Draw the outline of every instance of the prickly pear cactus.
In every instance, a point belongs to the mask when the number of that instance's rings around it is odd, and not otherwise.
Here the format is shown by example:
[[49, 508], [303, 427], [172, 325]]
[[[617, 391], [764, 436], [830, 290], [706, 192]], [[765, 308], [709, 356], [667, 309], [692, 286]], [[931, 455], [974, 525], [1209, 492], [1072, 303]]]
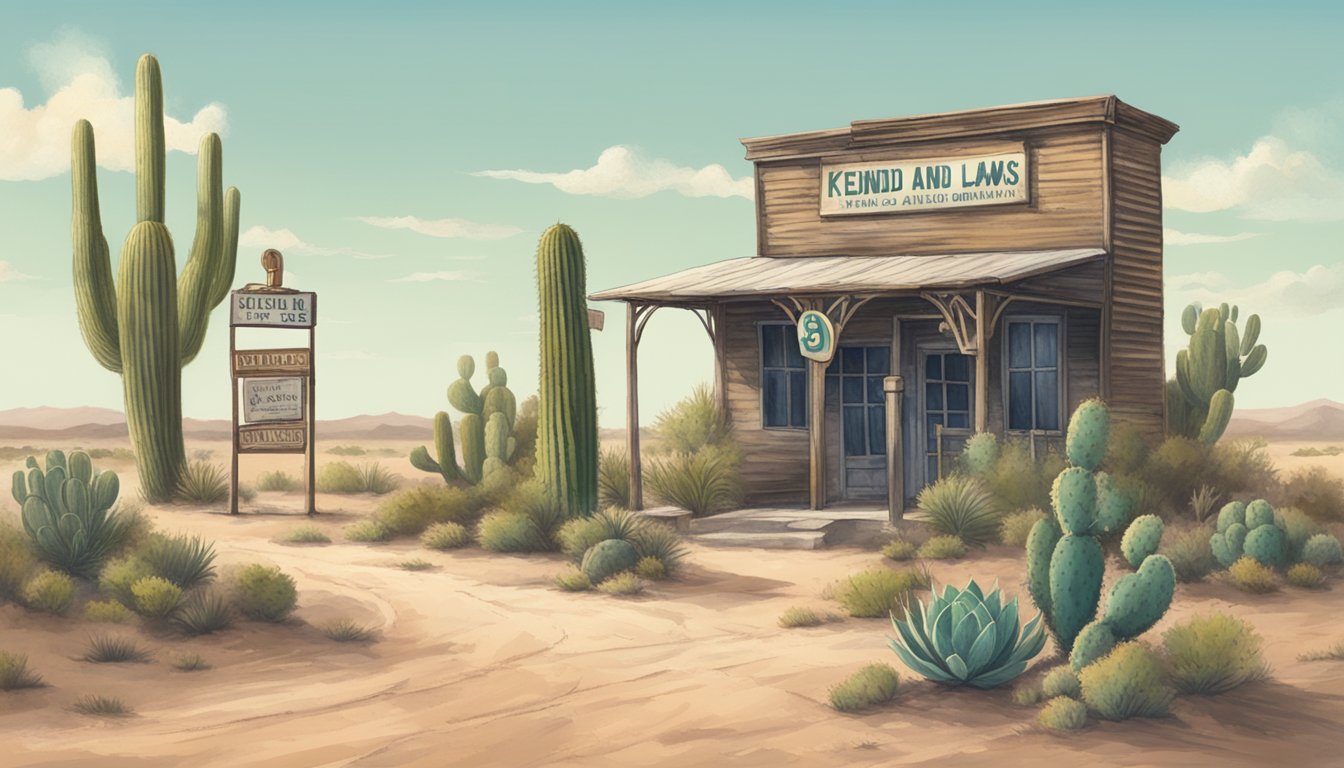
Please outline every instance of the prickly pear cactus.
[[962, 465], [972, 474], [983, 477], [991, 472], [998, 458], [999, 448], [995, 434], [988, 432], [982, 432], [976, 434], [967, 440], [960, 457]]
[[26, 460], [27, 472], [17, 470], [12, 477], [12, 495], [20, 505], [23, 528], [33, 541], [40, 556], [53, 566], [72, 575], [86, 578], [95, 576], [112, 547], [120, 543], [123, 521], [110, 511], [119, 493], [119, 478], [113, 471], [94, 473], [90, 457], [84, 452], [73, 452], [68, 459], [63, 452], [54, 449], [45, 456], [45, 471], [33, 455]]
[[608, 539], [593, 545], [584, 555], [581, 562], [581, 569], [593, 584], [597, 584], [618, 573], [634, 568], [640, 559], [637, 550], [630, 542], [619, 539]]
[[1138, 569], [1149, 556], [1155, 554], [1159, 546], [1164, 530], [1163, 522], [1158, 516], [1149, 514], [1135, 518], [1126, 530], [1121, 542], [1121, 552], [1132, 568]]
[[1224, 567], [1229, 567], [1244, 555], [1249, 556], [1266, 566], [1275, 567], [1283, 565], [1287, 556], [1287, 541], [1282, 522], [1267, 501], [1260, 499], [1247, 504], [1242, 502], [1229, 502], [1219, 512], [1215, 531], [1210, 538], [1210, 546], [1215, 559]]

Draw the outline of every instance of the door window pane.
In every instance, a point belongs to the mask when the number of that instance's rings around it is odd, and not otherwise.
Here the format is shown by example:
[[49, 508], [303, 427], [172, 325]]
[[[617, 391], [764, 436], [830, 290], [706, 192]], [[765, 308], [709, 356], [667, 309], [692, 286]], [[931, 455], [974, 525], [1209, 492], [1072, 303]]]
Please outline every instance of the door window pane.
[[799, 354], [792, 326], [781, 324], [762, 324], [760, 328], [761, 358], [762, 363], [761, 386], [762, 425], [766, 427], [803, 428], [807, 427], [808, 394], [807, 369], [805, 360]]
[[1025, 372], [1010, 372], [1009, 377], [1009, 395], [1008, 418], [1009, 429], [1018, 430], [1027, 430], [1033, 428], [1033, 415], [1031, 385], [1031, 373]]
[[970, 382], [970, 356], [957, 353], [950, 353], [944, 356], [945, 378], [947, 381]]
[[925, 409], [931, 411], [940, 411], [944, 409], [944, 385], [940, 383], [926, 383], [925, 388], [926, 401], [925, 399]]
[[860, 456], [865, 455], [866, 440], [865, 429], [865, 408], [861, 406], [847, 406], [843, 407], [843, 431], [845, 456]]
[[842, 376], [842, 402], [849, 404], [858, 404], [863, 403], [865, 398], [864, 387], [864, 381], [862, 377]]
[[946, 385], [946, 395], [947, 409], [952, 410], [965, 411], [969, 410], [969, 384], [950, 383]]
[[1031, 324], [1023, 322], [1009, 323], [1008, 336], [1008, 365], [1013, 368], [1029, 368], [1032, 364], [1031, 343]]
[[849, 374], [863, 374], [865, 366], [865, 353], [863, 347], [841, 347], [842, 369], [842, 373]]
[[947, 426], [951, 428], [966, 429], [970, 428], [969, 412], [949, 412], [947, 419]]
[[885, 393], [883, 387], [883, 377], [870, 375], [867, 380], [868, 402], [871, 405], [880, 405], [885, 403]]
[[1060, 330], [1059, 323], [1056, 319], [1034, 319], [1030, 320], [1009, 320], [1006, 354], [1008, 359], [1008, 428], [1012, 430], [1060, 430], [1061, 422]]
[[807, 426], [807, 383], [805, 374], [800, 371], [794, 371], [789, 374], [790, 387], [789, 408], [790, 416], [789, 425], [794, 426]]
[[868, 420], [869, 454], [876, 456], [886, 456], [886, 432], [885, 427], [886, 415], [885, 406], [868, 407]]
[[1040, 371], [1035, 374], [1035, 421], [1038, 429], [1055, 430], [1059, 428], [1058, 383], [1058, 372], [1053, 371]]
[[1058, 356], [1058, 326], [1053, 323], [1042, 322], [1033, 324], [1034, 340], [1034, 368], [1052, 368], [1057, 366]]
[[870, 375], [889, 375], [891, 370], [890, 367], [890, 349], [887, 347], [869, 347], [867, 350], [867, 373]]
[[926, 379], [931, 381], [943, 379], [942, 365], [943, 357], [939, 354], [926, 355], [925, 365], [926, 367]]
[[783, 340], [783, 331], [786, 326], [776, 325], [764, 325], [761, 330], [762, 340], [763, 364], [768, 367], [783, 367], [785, 363]]

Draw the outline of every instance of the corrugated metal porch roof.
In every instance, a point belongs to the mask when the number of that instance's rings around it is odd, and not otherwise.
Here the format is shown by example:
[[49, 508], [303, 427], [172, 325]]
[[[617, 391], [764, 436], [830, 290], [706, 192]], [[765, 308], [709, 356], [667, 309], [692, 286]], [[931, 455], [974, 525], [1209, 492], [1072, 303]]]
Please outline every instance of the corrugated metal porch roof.
[[840, 256], [824, 257], [750, 257], [712, 263], [635, 284], [593, 293], [591, 300], [643, 301], [653, 303], [696, 302], [711, 299], [830, 294], [866, 294], [958, 289], [1006, 283], [1084, 263], [1104, 255], [1105, 251], [1097, 248], [1079, 249], [869, 257]]

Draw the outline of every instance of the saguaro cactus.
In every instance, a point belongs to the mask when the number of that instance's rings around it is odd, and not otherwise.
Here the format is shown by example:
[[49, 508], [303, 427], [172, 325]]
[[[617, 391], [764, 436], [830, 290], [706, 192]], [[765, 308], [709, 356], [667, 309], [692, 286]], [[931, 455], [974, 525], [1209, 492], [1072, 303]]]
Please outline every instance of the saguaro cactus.
[[581, 243], [573, 229], [561, 223], [548, 228], [539, 241], [537, 257], [540, 327], [540, 376], [537, 450], [537, 474], [548, 491], [573, 516], [592, 514], [597, 505], [597, 474], [598, 442], [593, 359], [587, 316], [585, 263]]
[[505, 467], [514, 456], [516, 441], [512, 433], [516, 418], [516, 398], [507, 386], [507, 373], [499, 365], [498, 355], [492, 351], [486, 354], [488, 384], [478, 394], [470, 382], [475, 370], [475, 360], [469, 355], [460, 357], [457, 364], [459, 376], [448, 388], [447, 397], [451, 404], [464, 414], [457, 428], [462, 442], [463, 465], [458, 468], [453, 441], [453, 430], [448, 415], [440, 411], [435, 418], [435, 442], [438, 458], [431, 457], [425, 447], [417, 447], [410, 455], [411, 464], [423, 471], [440, 473], [448, 483], [461, 478], [474, 484], [498, 469]]
[[1240, 380], [1256, 373], [1267, 360], [1267, 346], [1257, 343], [1261, 326], [1259, 315], [1247, 317], [1244, 336], [1237, 328], [1238, 308], [1224, 303], [1220, 307], [1201, 311], [1197, 304], [1187, 306], [1182, 315], [1182, 327], [1191, 338], [1188, 347], [1177, 354], [1175, 379], [1168, 383], [1167, 396], [1170, 431], [1211, 445], [1221, 437], [1230, 420], [1234, 405], [1234, 393]]
[[165, 155], [162, 85], [158, 62], [148, 54], [138, 61], [135, 86], [137, 222], [125, 241], [114, 286], [108, 245], [102, 229], [97, 187], [94, 136], [91, 124], [83, 119], [74, 126], [72, 141], [72, 228], [74, 284], [79, 325], [86, 344], [100, 365], [122, 375], [126, 415], [143, 494], [153, 502], [174, 497], [185, 458], [181, 420], [181, 368], [197, 355], [204, 339], [210, 311], [225, 299], [234, 278], [240, 198], [235, 188], [222, 192], [221, 147], [218, 135], [210, 133], [201, 140], [198, 165], [197, 227], [186, 266], [178, 277], [172, 238], [164, 223]]

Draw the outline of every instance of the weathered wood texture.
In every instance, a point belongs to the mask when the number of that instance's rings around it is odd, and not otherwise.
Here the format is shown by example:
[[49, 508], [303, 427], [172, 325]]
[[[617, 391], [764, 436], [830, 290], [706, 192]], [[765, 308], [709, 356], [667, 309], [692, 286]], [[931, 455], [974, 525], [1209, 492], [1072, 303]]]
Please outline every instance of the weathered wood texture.
[[[763, 239], [757, 244], [760, 256], [880, 255], [1102, 247], [1104, 239], [1101, 132], [1088, 126], [1033, 137], [1027, 144], [1031, 204], [822, 219], [819, 210], [822, 158], [757, 164], [762, 194], [757, 204]], [[962, 141], [830, 155], [824, 161], [935, 158], [995, 153], [1004, 150], [1003, 139], [970, 139]]]
[[1154, 437], [1164, 432], [1163, 261], [1160, 143], [1118, 129], [1111, 134], [1112, 222], [1111, 307], [1109, 337], [1110, 371], [1110, 404], [1115, 417]]

